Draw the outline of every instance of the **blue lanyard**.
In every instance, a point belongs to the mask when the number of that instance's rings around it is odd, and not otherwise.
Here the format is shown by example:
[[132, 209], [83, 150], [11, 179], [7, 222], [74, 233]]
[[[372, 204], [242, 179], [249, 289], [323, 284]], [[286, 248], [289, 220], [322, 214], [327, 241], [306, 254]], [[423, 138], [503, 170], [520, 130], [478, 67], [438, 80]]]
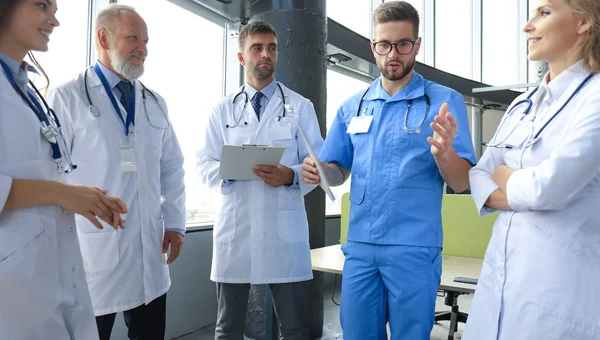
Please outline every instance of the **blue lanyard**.
[[94, 69], [101, 81], [117, 115], [123, 123], [125, 128], [125, 135], [128, 136], [129, 132], [129, 127], [132, 121], [135, 109], [135, 87], [132, 95], [132, 99], [129, 108], [127, 109], [127, 113], [126, 120], [124, 120], [119, 106], [113, 93], [111, 88], [110, 88], [106, 79], [97, 63], [94, 65]]
[[[41, 104], [35, 97], [31, 90], [27, 89], [27, 95], [20, 89], [15, 80], [10, 69], [6, 63], [0, 60], [0, 65], [3, 69], [9, 82], [17, 93], [18, 93], [31, 109], [40, 121], [43, 127], [52, 128], [51, 124], [46, 113], [45, 113]], [[58, 144], [47, 139], [50, 144], [52, 151], [54, 160], [61, 159], [62, 156]], [[60, 129], [60, 124], [57, 118], [53, 117], [57, 128]], [[46, 104], [48, 114], [53, 114], [48, 106]], [[42, 97], [34, 86], [34, 88], [38, 96]]]

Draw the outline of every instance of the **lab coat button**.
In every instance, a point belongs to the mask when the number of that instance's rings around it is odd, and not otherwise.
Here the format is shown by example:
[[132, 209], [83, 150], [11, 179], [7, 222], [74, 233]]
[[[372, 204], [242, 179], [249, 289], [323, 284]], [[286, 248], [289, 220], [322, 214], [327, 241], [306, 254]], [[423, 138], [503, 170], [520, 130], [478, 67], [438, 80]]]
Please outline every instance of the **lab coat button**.
[[75, 272], [75, 269], [77, 268], [73, 267], [72, 268], [72, 272]]
[[77, 286], [74, 282], [73, 287], [74, 288], [78, 287]]

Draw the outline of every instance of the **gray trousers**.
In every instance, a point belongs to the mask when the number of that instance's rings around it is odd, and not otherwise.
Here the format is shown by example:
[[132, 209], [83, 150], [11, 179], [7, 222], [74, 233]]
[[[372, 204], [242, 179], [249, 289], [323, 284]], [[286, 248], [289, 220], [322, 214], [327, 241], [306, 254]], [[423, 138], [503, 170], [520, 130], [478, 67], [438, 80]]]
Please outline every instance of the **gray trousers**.
[[[292, 283], [268, 284], [272, 293], [275, 311], [279, 324], [280, 340], [309, 340], [309, 335], [307, 319], [308, 315], [308, 295], [306, 289], [306, 282], [296, 282]], [[244, 324], [250, 288], [250, 284], [216, 283], [218, 308], [215, 332], [215, 340], [243, 340]]]

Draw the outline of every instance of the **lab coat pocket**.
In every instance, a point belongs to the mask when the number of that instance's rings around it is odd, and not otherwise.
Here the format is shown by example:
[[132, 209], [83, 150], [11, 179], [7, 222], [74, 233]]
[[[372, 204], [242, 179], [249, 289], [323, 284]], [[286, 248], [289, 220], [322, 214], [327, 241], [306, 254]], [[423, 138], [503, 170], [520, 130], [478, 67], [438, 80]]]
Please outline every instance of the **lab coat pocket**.
[[509, 146], [514, 149], [521, 149], [525, 144], [529, 138], [533, 131], [533, 123], [530, 119], [526, 118], [519, 123], [514, 129], [511, 133], [510, 131], [508, 136], [506, 136], [503, 145]]
[[[237, 196], [235, 191], [230, 189], [227, 193], [221, 196], [221, 204], [219, 205], [219, 209], [216, 216], [213, 233], [214, 244], [229, 244], [235, 236], [237, 224], [237, 207], [236, 200]], [[233, 186], [233, 183], [228, 185]]]
[[226, 211], [217, 215], [213, 232], [214, 232], [214, 244], [229, 244], [233, 239], [235, 235], [237, 222], [235, 209], [231, 211]]
[[282, 125], [275, 127], [270, 128], [269, 131], [270, 137], [272, 142], [275, 143], [276, 141], [289, 144], [292, 140], [292, 137], [291, 128], [290, 124], [282, 124]]
[[277, 231], [282, 241], [286, 243], [308, 243], [308, 233], [306, 212], [303, 210], [288, 211], [280, 210], [278, 213], [279, 219], [278, 217]]
[[150, 101], [154, 102], [156, 108], [150, 108], [149, 110], [145, 110], [146, 114], [149, 124], [153, 129], [160, 130], [164, 130], [168, 128], [170, 123], [166, 114], [158, 101], [150, 100]]
[[101, 232], [85, 233], [80, 233], [79, 236], [81, 250], [84, 266], [88, 280], [94, 279], [94, 275], [103, 274], [114, 269], [117, 265], [119, 258], [118, 235], [118, 231], [111, 230]]
[[7, 339], [23, 338], [31, 329], [36, 327], [55, 311], [62, 299], [62, 292], [58, 269], [58, 263], [56, 225], [52, 219], [34, 214], [20, 212], [4, 212], [0, 217], [0, 339]]

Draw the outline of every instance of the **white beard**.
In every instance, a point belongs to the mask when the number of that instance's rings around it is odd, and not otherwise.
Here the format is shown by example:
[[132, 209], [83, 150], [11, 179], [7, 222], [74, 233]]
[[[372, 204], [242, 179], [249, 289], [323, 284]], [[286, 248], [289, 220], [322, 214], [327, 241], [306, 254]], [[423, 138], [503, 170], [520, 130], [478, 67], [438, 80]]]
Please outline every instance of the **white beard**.
[[142, 76], [144, 72], [144, 68], [143, 64], [139, 67], [133, 64], [127, 57], [123, 58], [118, 52], [116, 46], [111, 46], [110, 50], [111, 60], [111, 65], [114, 70], [119, 74], [120, 74], [128, 80], [132, 80], [137, 79]]

